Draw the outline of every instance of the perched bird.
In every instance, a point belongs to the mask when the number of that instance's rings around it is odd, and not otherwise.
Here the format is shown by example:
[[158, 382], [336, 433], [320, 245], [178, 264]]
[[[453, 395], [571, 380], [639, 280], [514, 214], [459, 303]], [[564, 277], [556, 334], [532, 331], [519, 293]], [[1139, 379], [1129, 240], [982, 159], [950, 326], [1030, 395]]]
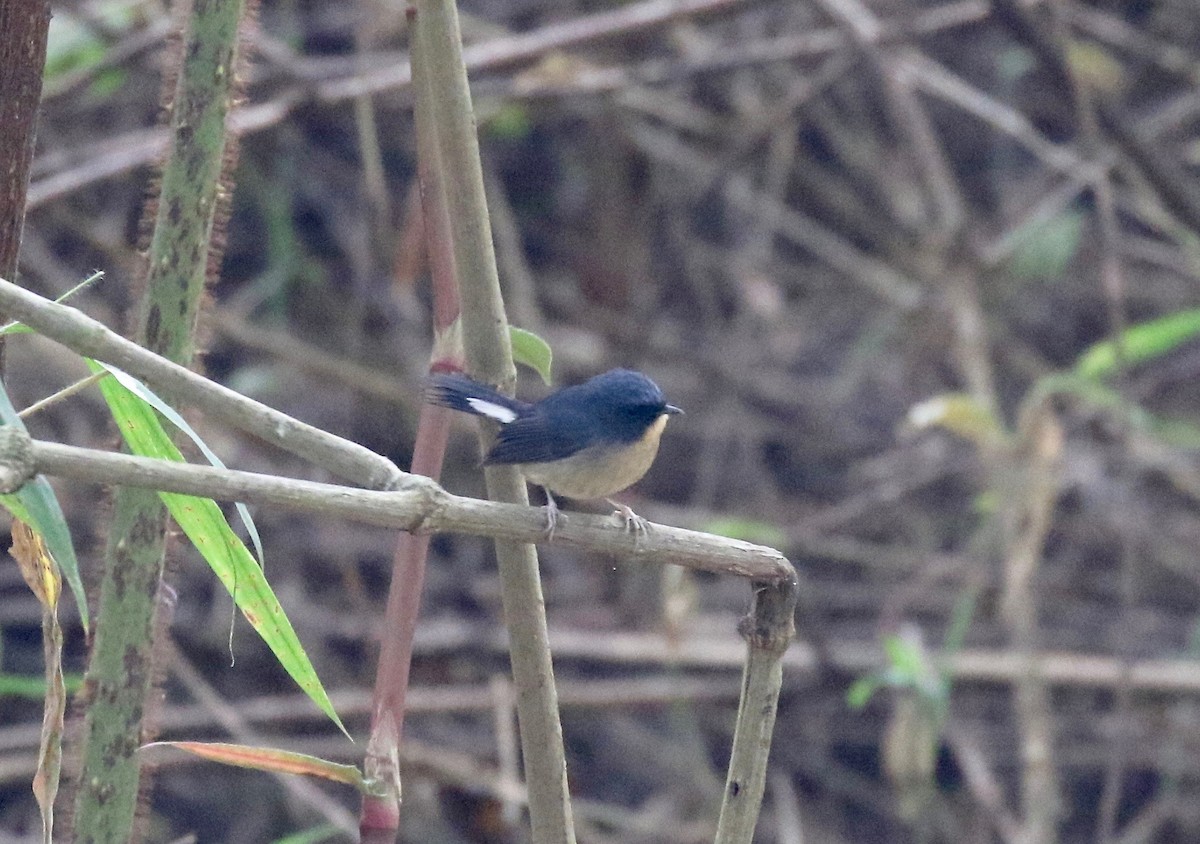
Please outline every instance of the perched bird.
[[626, 527], [637, 533], [645, 532], [648, 523], [626, 506], [607, 498], [637, 482], [653, 464], [668, 417], [683, 411], [667, 402], [659, 387], [646, 375], [626, 369], [614, 369], [575, 386], [564, 388], [533, 404], [513, 399], [460, 374], [441, 374], [430, 378], [426, 397], [431, 403], [491, 419], [501, 426], [483, 464], [516, 464], [529, 482], [542, 486], [547, 495], [547, 535], [552, 538], [559, 511], [552, 493], [576, 499], [606, 499], [625, 517]]

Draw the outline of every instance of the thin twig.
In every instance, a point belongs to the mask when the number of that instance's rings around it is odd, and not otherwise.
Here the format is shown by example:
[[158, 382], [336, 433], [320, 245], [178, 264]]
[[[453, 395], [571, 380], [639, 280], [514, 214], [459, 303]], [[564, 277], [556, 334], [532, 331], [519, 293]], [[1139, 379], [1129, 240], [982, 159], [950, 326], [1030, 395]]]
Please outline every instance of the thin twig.
[[79, 380], [58, 391], [35, 402], [18, 413], [21, 419], [27, 419], [55, 404], [79, 393], [96, 383], [110, 373], [106, 371], [101, 371]]
[[403, 475], [394, 464], [370, 450], [295, 419], [169, 361], [126, 339], [94, 319], [73, 308], [52, 302], [0, 278], [0, 310], [44, 335], [82, 355], [111, 364], [140, 379], [155, 390], [197, 407], [208, 416], [255, 435], [289, 452], [299, 455], [333, 474], [372, 489], [386, 489]]

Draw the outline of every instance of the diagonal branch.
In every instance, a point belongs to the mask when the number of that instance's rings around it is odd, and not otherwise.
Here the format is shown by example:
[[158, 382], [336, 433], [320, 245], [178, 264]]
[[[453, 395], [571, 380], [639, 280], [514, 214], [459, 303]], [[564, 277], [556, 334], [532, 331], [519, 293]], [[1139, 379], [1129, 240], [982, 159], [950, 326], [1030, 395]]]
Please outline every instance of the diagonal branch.
[[401, 472], [390, 461], [366, 448], [302, 422], [169, 361], [128, 340], [74, 308], [54, 303], [0, 278], [0, 311], [77, 353], [115, 366], [137, 377], [158, 392], [176, 397], [214, 418], [308, 460], [333, 474], [368, 488], [385, 489], [397, 480]]

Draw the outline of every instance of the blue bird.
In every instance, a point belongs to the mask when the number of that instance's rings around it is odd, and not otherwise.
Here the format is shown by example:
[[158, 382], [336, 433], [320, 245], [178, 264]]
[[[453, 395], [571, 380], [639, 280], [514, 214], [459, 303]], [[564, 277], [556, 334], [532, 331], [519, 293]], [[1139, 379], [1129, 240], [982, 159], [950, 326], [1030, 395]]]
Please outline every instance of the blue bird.
[[509, 464], [518, 466], [527, 480], [545, 489], [547, 500], [547, 535], [552, 538], [559, 511], [552, 493], [575, 499], [607, 499], [625, 519], [627, 529], [642, 534], [649, 524], [626, 506], [607, 498], [633, 484], [645, 474], [655, 458], [668, 417], [683, 411], [667, 402], [660, 388], [646, 375], [628, 369], [614, 369], [575, 386], [566, 387], [533, 404], [505, 396], [492, 388], [459, 374], [433, 375], [425, 393], [429, 402], [499, 422], [498, 436], [483, 461], [485, 465]]

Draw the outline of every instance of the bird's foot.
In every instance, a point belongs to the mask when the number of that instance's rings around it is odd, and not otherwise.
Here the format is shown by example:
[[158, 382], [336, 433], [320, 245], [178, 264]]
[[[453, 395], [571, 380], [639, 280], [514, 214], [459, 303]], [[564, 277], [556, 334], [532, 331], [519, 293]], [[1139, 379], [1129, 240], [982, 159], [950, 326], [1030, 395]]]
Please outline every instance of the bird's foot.
[[547, 542], [552, 542], [558, 521], [559, 513], [559, 509], [553, 497], [548, 489], [544, 489], [547, 502], [545, 506], [546, 516], [546, 526], [544, 532]]
[[612, 499], [606, 499], [615, 509], [613, 515], [623, 519], [625, 531], [634, 534], [635, 544], [643, 537], [649, 534], [651, 530], [651, 523], [637, 514], [629, 507]]

